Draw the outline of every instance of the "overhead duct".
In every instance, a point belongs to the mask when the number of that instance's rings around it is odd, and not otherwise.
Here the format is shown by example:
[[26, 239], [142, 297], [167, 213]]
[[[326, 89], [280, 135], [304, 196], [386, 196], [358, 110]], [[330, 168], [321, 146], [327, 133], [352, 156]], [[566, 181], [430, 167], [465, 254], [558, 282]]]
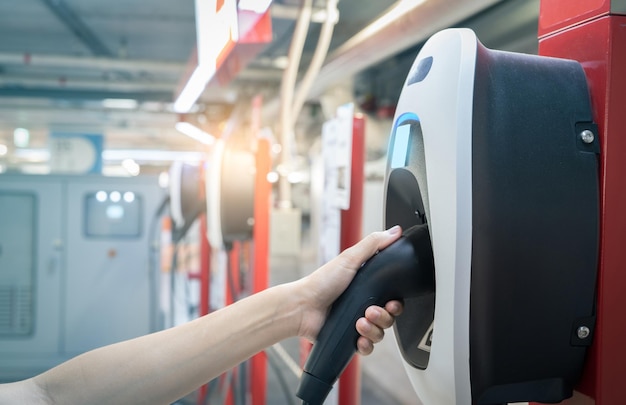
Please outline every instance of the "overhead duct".
[[[385, 60], [410, 47], [423, 42], [435, 32], [454, 25], [504, 0], [475, 0], [470, 2], [455, 0], [401, 0], [384, 14], [339, 47], [330, 53], [311, 87], [307, 99], [316, 99], [330, 87], [351, 78], [357, 73]], [[266, 104], [263, 112], [266, 117], [274, 118], [278, 113], [280, 100], [276, 98]]]

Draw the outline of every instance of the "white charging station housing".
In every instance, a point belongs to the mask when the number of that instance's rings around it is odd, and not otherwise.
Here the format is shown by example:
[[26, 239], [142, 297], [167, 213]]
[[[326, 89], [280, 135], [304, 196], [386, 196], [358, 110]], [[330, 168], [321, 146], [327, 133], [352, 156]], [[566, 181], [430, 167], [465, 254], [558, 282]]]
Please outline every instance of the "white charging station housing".
[[170, 215], [173, 221], [172, 232], [173, 241], [178, 242], [186, 233], [193, 222], [205, 209], [206, 203], [202, 197], [200, 175], [200, 166], [196, 164], [179, 161], [175, 161], [171, 166], [169, 172]]
[[212, 152], [207, 163], [206, 187], [207, 219], [207, 234], [210, 244], [216, 248], [220, 248], [231, 243], [236, 240], [251, 240], [254, 222], [255, 181], [256, 171], [256, 157], [247, 140], [232, 137], [225, 140], [217, 140], [212, 148]]
[[[593, 335], [595, 282], [598, 251], [598, 142], [584, 73], [578, 62], [485, 49], [470, 29], [448, 29], [435, 34], [424, 44], [411, 68], [398, 101], [388, 152], [385, 206], [385, 227], [401, 224], [405, 229], [419, 223], [428, 222], [435, 263], [435, 292], [405, 304], [405, 311], [396, 323], [396, 334], [407, 374], [424, 404], [495, 404], [520, 401], [557, 402], [570, 396], [582, 369], [585, 353]], [[586, 130], [596, 137], [589, 142], [583, 141], [580, 134]], [[582, 327], [589, 332], [583, 339], [577, 332]]]

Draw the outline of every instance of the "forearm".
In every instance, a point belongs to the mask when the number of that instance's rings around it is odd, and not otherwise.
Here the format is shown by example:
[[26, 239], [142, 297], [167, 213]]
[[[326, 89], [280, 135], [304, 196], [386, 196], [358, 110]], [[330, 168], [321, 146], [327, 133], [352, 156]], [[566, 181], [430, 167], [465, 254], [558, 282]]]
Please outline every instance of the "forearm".
[[[294, 335], [315, 339], [325, 319], [329, 307], [346, 288], [363, 262], [398, 238], [401, 230], [398, 226], [387, 231], [373, 233], [310, 275], [293, 283], [281, 285], [256, 294], [216, 312], [183, 325], [160, 332], [91, 351], [31, 379], [11, 384], [0, 384], [0, 403], [59, 404], [169, 404], [190, 392], [268, 346]], [[391, 326], [393, 319], [390, 313], [399, 314], [402, 305], [395, 300], [386, 313], [382, 308], [372, 312], [369, 320], [357, 322], [356, 328], [362, 336], [357, 343], [363, 353], [371, 352], [373, 342], [382, 340], [383, 329]]]
[[300, 320], [300, 311], [297, 295], [292, 292], [295, 284], [287, 284], [270, 289], [245, 299], [211, 314], [175, 328], [94, 350], [69, 361], [35, 378], [35, 382], [44, 390], [54, 403], [73, 404], [125, 404], [168, 404], [190, 392], [268, 346], [297, 333]]

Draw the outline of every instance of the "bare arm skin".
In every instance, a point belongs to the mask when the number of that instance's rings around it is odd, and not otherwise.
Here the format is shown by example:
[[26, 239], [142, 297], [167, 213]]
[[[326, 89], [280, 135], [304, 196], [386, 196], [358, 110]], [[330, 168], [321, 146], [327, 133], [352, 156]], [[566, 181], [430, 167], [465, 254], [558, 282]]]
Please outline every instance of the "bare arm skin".
[[[363, 262], [398, 238], [401, 232], [398, 227], [388, 231], [373, 233], [310, 275], [294, 282], [273, 287], [244, 299], [215, 312], [182, 325], [155, 333], [90, 351], [66, 362], [36, 377], [15, 383], [0, 385], [0, 403], [59, 404], [170, 404], [260, 351], [288, 337], [299, 336], [314, 340], [322, 326], [330, 305], [345, 290]], [[358, 319], [356, 327], [361, 335], [357, 344], [361, 354], [370, 354], [374, 344], [383, 338], [383, 329], [390, 327], [403, 308], [398, 301], [390, 301], [385, 308], [369, 307], [364, 318]]]

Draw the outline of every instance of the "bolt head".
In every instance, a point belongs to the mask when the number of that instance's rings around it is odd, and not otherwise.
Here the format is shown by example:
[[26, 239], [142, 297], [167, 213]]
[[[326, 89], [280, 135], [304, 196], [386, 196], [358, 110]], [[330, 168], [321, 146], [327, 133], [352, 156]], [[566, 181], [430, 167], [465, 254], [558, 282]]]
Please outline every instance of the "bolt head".
[[592, 131], [588, 130], [584, 130], [580, 133], [580, 137], [583, 142], [587, 144], [589, 144], [593, 142], [595, 138], [595, 136]]
[[582, 326], [577, 329], [577, 335], [579, 339], [583, 339], [587, 338], [590, 334], [590, 330], [589, 328], [585, 326]]

